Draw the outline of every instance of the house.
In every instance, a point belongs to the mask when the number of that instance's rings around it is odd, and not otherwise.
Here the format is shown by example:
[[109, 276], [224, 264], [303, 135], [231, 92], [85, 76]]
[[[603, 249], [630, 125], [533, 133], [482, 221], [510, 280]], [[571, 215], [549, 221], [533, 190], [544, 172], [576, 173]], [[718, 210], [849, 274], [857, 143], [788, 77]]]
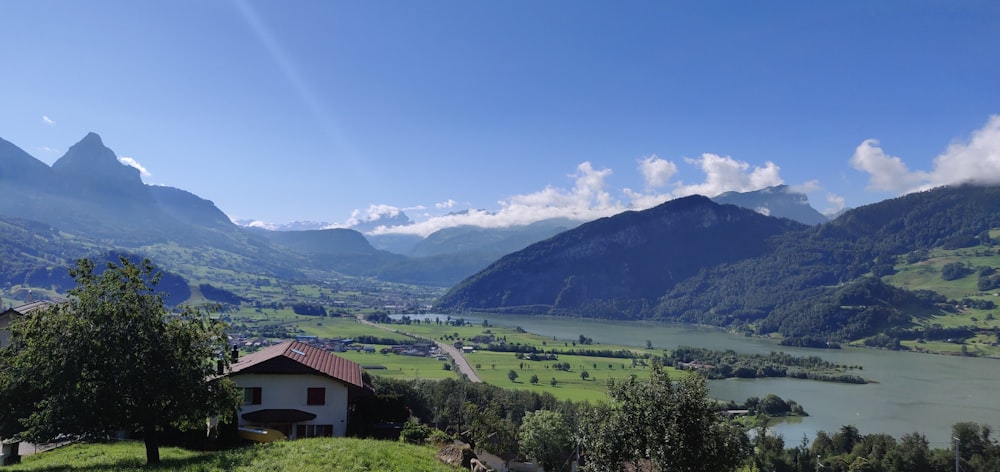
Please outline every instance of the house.
[[238, 427], [255, 426], [278, 430], [291, 439], [322, 436], [345, 436], [347, 429], [349, 405], [353, 399], [368, 392], [363, 385], [360, 365], [326, 351], [298, 341], [287, 341], [244, 356], [234, 362], [228, 375], [243, 392], [243, 403], [238, 415]]
[[44, 310], [53, 305], [51, 301], [37, 301], [0, 311], [0, 349], [10, 344], [10, 338], [11, 334], [9, 328], [14, 317], [26, 315], [39, 310]]

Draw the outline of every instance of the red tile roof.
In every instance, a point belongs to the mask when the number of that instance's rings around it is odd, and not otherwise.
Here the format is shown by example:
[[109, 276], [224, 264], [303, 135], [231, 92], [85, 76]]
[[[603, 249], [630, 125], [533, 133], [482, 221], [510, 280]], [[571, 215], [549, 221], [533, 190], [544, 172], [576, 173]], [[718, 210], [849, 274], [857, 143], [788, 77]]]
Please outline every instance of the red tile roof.
[[[358, 387], [363, 387], [360, 365], [326, 351], [298, 341], [287, 341], [244, 356], [231, 366], [231, 373], [292, 373], [288, 369], [281, 366], [288, 362], [280, 362], [285, 359], [290, 360], [315, 372]], [[277, 360], [278, 362], [268, 362]]]

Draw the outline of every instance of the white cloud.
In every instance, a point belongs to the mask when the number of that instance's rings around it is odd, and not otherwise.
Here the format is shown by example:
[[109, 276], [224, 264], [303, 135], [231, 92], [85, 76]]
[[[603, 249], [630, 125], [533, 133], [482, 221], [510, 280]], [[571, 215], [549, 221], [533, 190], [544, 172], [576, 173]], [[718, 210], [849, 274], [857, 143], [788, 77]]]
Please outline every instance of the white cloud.
[[[644, 193], [627, 188], [621, 190], [620, 198], [616, 198], [607, 188], [607, 179], [612, 173], [612, 169], [596, 169], [589, 161], [579, 164], [575, 172], [567, 176], [574, 180], [572, 188], [568, 189], [550, 185], [536, 192], [512, 196], [498, 202], [500, 210], [494, 213], [483, 210], [472, 210], [440, 216], [433, 216], [410, 225], [375, 229], [374, 234], [405, 233], [426, 236], [440, 229], [462, 225], [470, 225], [494, 228], [528, 224], [548, 218], [567, 218], [583, 222], [629, 210], [642, 210], [656, 206], [674, 198], [697, 193], [712, 197], [727, 191], [752, 191], [781, 184], [780, 167], [769, 161], [762, 167], [714, 154], [703, 154], [699, 159], [684, 159], [687, 163], [696, 167], [706, 175], [703, 183], [687, 185], [669, 180], [677, 174], [677, 165], [653, 155], [640, 160], [637, 168], [647, 188]], [[350, 226], [358, 223], [361, 212], [355, 211], [351, 219], [342, 226]], [[435, 205], [437, 209], [450, 209], [456, 205], [453, 200]], [[805, 188], [819, 188], [818, 183], [806, 182]], [[662, 192], [653, 191], [657, 187], [670, 187]]]
[[272, 231], [275, 231], [279, 229], [279, 225], [277, 225], [258, 220], [247, 221], [245, 220], [236, 220], [231, 217], [229, 218], [233, 223], [241, 226], [255, 228], [264, 229]]
[[973, 132], [967, 141], [954, 143], [933, 160], [933, 169], [929, 171], [910, 171], [901, 158], [886, 154], [875, 139], [867, 139], [859, 145], [850, 161], [855, 168], [869, 174], [870, 178], [868, 186], [869, 190], [894, 191], [902, 194], [944, 185], [968, 182], [991, 183], [1000, 183], [1000, 115], [995, 115], [990, 117], [983, 127]]
[[373, 233], [405, 233], [426, 236], [440, 229], [464, 225], [471, 225], [495, 228], [529, 224], [540, 220], [552, 218], [567, 218], [581, 221], [585, 221], [613, 214], [625, 210], [623, 206], [613, 200], [611, 195], [606, 190], [606, 178], [613, 172], [609, 169], [595, 170], [590, 162], [584, 162], [577, 166], [577, 171], [569, 176], [574, 179], [574, 186], [570, 190], [550, 186], [533, 193], [512, 196], [505, 200], [499, 201], [500, 210], [494, 213], [478, 209], [471, 209], [465, 212], [434, 217], [412, 225], [389, 228], [378, 228]]
[[368, 207], [366, 211], [362, 212], [362, 210], [356, 209], [352, 212], [351, 216], [344, 224], [332, 224], [324, 228], [326, 229], [344, 227], [351, 227], [363, 223], [376, 221], [386, 217], [390, 218], [398, 216], [402, 211], [400, 208], [384, 204], [373, 204]]
[[832, 217], [842, 211], [845, 207], [845, 198], [841, 196], [832, 193], [828, 193], [826, 197], [826, 202], [831, 205], [827, 208], [821, 211], [822, 214], [828, 217]]
[[[641, 210], [653, 207], [671, 199], [696, 193], [712, 196], [728, 191], [751, 191], [782, 184], [779, 167], [769, 161], [762, 167], [712, 154], [704, 154], [700, 159], [686, 159], [687, 163], [698, 167], [705, 175], [705, 181], [700, 184], [686, 185], [669, 181], [677, 173], [677, 166], [672, 162], [653, 156], [640, 160], [638, 170], [648, 188], [669, 186], [674, 190], [660, 193], [653, 191], [640, 192], [627, 188], [621, 190], [620, 200], [607, 189], [607, 179], [612, 173], [612, 169], [596, 169], [589, 161], [579, 164], [575, 172], [567, 177], [573, 178], [573, 188], [567, 189], [550, 185], [536, 192], [512, 196], [498, 202], [500, 210], [494, 213], [481, 210], [470, 210], [461, 213], [432, 217], [411, 225], [376, 229], [373, 234], [404, 233], [426, 236], [440, 229], [462, 225], [472, 225], [484, 227], [505, 227], [528, 224], [548, 218], [567, 218], [583, 222], [629, 210]], [[449, 202], [434, 205], [441, 210], [455, 206]], [[357, 210], [347, 225], [358, 221]], [[804, 185], [818, 187], [818, 184], [808, 183]]]
[[995, 115], [990, 117], [985, 126], [973, 132], [968, 142], [960, 143], [955, 143], [949, 146], [944, 153], [934, 159], [934, 168], [929, 180], [930, 187], [954, 183], [972, 181], [983, 183], [1000, 183], [1000, 115]]
[[647, 188], [659, 188], [665, 186], [669, 181], [677, 172], [677, 166], [673, 162], [662, 159], [655, 155], [652, 155], [640, 160], [638, 168], [644, 178]]
[[866, 139], [856, 149], [850, 161], [852, 166], [870, 175], [868, 186], [869, 190], [901, 192], [911, 188], [926, 179], [926, 175], [920, 172], [911, 172], [899, 157], [888, 155], [881, 148], [878, 139]]
[[686, 185], [679, 183], [673, 194], [677, 197], [699, 194], [704, 196], [713, 197], [728, 191], [748, 192], [782, 184], [783, 181], [780, 176], [780, 167], [769, 161], [765, 163], [764, 167], [751, 167], [749, 163], [735, 160], [728, 156], [721, 156], [709, 153], [704, 153], [698, 159], [684, 158], [687, 163], [699, 167], [706, 176], [704, 183]]
[[56, 124], [55, 121], [50, 118], [46, 115], [42, 115], [42, 120], [46, 125], [50, 125], [51, 126]]
[[123, 164], [127, 166], [133, 167], [139, 171], [141, 175], [147, 177], [151, 175], [141, 164], [131, 157], [122, 156], [118, 157], [118, 161]]
[[820, 185], [819, 181], [814, 179], [815, 180], [810, 180], [800, 184], [790, 185], [789, 187], [789, 191], [795, 193], [809, 193], [818, 191], [822, 190], [822, 186]]
[[458, 203], [454, 200], [450, 199], [446, 201], [438, 203], [435, 204], [435, 207], [439, 209], [449, 209], [454, 208], [457, 204]]

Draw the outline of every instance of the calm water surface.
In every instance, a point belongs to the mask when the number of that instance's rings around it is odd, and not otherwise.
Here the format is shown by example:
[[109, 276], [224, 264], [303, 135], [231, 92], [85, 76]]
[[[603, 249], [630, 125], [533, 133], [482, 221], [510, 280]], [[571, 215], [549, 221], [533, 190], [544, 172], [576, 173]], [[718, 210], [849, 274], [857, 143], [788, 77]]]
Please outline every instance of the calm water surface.
[[[1000, 429], [1000, 360], [849, 348], [838, 350], [821, 350], [780, 346], [769, 340], [732, 335], [716, 329], [642, 322], [619, 322], [516, 316], [485, 316], [491, 324], [521, 327], [530, 332], [565, 339], [576, 339], [581, 334], [594, 338], [595, 343], [643, 346], [649, 339], [657, 349], [685, 345], [716, 349], [730, 349], [745, 353], [767, 353], [778, 350], [801, 356], [815, 355], [839, 364], [863, 366], [856, 373], [877, 383], [857, 385], [790, 379], [729, 379], [710, 382], [712, 396], [717, 399], [742, 401], [751, 396], [762, 397], [770, 393], [799, 402], [811, 415], [801, 421], [781, 423], [774, 428], [785, 437], [786, 446], [798, 445], [804, 435], [811, 439], [817, 430], [832, 432], [847, 424], [854, 424], [862, 434], [887, 433], [897, 438], [907, 433], [919, 432], [925, 435], [933, 447], [944, 448], [950, 445], [951, 427], [955, 422], [970, 421], [988, 424], [995, 430]], [[466, 316], [474, 324], [483, 319]]]

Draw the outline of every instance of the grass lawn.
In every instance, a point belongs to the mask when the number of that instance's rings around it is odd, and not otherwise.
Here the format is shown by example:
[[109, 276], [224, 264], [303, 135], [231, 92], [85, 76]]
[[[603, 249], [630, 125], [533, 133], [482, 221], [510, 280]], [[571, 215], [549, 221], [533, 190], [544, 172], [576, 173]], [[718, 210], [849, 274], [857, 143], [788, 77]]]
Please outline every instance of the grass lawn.
[[270, 472], [278, 470], [341, 472], [381, 471], [390, 472], [424, 471], [433, 472], [451, 472], [462, 470], [442, 463], [435, 458], [436, 449], [429, 446], [417, 446], [394, 441], [365, 440], [350, 438], [315, 438], [292, 441], [285, 441], [218, 452], [200, 452], [171, 447], [160, 448], [161, 464], [153, 467], [145, 467], [145, 451], [143, 443], [130, 441], [104, 444], [74, 444], [46, 452], [24, 457], [21, 464], [3, 468], [10, 471], [46, 471], [63, 470], [86, 471], [168, 471], [177, 470], [210, 472], [219, 471]]

